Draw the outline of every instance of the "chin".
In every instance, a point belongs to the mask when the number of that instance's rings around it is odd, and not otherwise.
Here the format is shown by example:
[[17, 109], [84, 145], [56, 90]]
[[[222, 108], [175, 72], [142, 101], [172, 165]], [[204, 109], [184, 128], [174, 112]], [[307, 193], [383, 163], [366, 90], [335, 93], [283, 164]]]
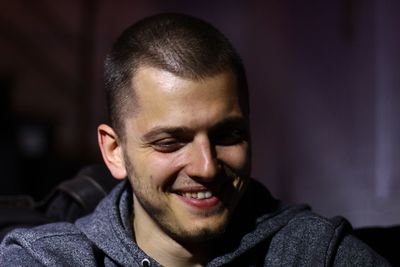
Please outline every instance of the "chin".
[[204, 228], [200, 229], [193, 230], [192, 232], [181, 233], [173, 238], [177, 241], [181, 243], [201, 243], [209, 241], [214, 239], [222, 235], [225, 231], [225, 225], [222, 226], [222, 227], [215, 229]]
[[181, 243], [200, 243], [209, 241], [214, 239], [222, 235], [225, 231], [226, 227], [229, 221], [225, 218], [224, 220], [217, 222], [213, 220], [208, 222], [201, 223], [201, 222], [197, 223], [193, 223], [191, 227], [183, 229], [169, 229], [169, 234], [172, 238]]

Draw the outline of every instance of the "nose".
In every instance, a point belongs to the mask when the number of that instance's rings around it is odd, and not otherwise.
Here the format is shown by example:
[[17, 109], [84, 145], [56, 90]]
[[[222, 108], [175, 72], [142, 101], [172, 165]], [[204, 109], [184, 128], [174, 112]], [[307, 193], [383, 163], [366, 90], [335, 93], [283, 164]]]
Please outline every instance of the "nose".
[[218, 162], [215, 148], [213, 147], [208, 138], [199, 138], [199, 140], [194, 140], [192, 144], [189, 157], [189, 161], [186, 167], [186, 171], [188, 176], [206, 181], [210, 181], [215, 178], [218, 172]]

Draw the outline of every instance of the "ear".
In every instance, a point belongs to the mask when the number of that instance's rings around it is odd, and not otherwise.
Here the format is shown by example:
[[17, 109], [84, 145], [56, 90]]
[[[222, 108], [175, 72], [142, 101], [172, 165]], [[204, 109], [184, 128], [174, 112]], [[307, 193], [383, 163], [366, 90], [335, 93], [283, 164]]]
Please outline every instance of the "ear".
[[127, 174], [124, 161], [123, 150], [121, 145], [114, 130], [109, 126], [105, 124], [101, 124], [98, 128], [97, 132], [98, 134], [98, 141], [102, 156], [105, 163], [108, 168], [113, 176], [117, 179], [122, 179], [126, 178]]

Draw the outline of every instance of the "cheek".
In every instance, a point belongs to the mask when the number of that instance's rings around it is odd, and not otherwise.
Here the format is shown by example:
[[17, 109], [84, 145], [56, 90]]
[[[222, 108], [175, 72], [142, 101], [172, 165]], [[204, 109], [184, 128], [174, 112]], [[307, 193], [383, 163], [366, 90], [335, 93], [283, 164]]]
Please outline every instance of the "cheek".
[[247, 143], [241, 145], [225, 147], [222, 147], [217, 151], [220, 159], [231, 167], [240, 173], [247, 172], [249, 167], [249, 160], [250, 158], [249, 153], [249, 149]]
[[140, 161], [144, 164], [137, 167], [141, 169], [141, 174], [146, 177], [157, 187], [163, 188], [173, 181], [173, 180], [184, 164], [184, 157], [182, 153], [161, 153], [156, 152], [148, 154], [145, 158]]

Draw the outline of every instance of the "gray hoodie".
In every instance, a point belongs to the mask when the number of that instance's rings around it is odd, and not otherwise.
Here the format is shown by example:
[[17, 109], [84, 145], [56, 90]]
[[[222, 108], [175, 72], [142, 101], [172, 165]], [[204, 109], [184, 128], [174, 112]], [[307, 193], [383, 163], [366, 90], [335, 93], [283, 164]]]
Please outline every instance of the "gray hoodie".
[[[329, 220], [312, 213], [307, 206], [294, 206], [284, 205], [272, 198], [267, 190], [259, 183], [252, 180], [229, 226], [221, 237], [215, 240], [216, 247], [213, 258], [206, 266], [390, 266], [387, 262], [363, 243], [348, 233], [352, 229], [345, 220], [339, 217]], [[72, 223], [53, 223], [29, 229], [16, 229], [4, 239], [0, 247], [0, 266], [149, 266], [161, 266], [157, 262], [143, 252], [132, 239], [131, 217], [132, 213], [132, 190], [127, 182], [122, 182], [101, 202], [93, 213]]]

